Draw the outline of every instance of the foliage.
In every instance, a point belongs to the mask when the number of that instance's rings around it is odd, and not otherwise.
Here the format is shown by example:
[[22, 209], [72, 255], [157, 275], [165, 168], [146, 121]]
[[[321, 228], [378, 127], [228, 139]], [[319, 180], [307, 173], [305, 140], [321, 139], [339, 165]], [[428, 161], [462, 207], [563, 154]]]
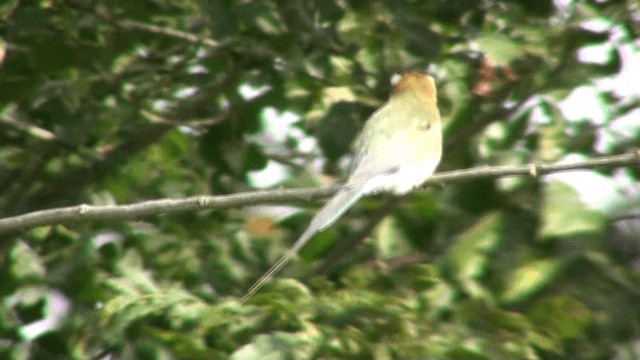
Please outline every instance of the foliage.
[[[440, 171], [486, 165], [509, 165], [620, 153], [640, 142], [637, 87], [624, 85], [638, 47], [640, 27], [637, 4], [632, 1], [303, 1], [146, 0], [140, 1], [8, 0], [0, 6], [0, 217], [78, 203], [109, 204], [209, 193], [229, 194], [260, 186], [255, 179], [262, 169], [280, 166], [286, 177], [271, 181], [277, 186], [317, 185], [345, 175], [344, 156], [363, 121], [387, 96], [389, 74], [406, 67], [428, 67], [438, 82], [440, 107], [446, 123], [445, 155]], [[304, 212], [283, 218], [267, 207], [171, 215], [117, 222], [60, 224], [13, 233], [0, 241], [0, 359], [138, 358], [151, 359], [303, 359], [307, 358], [444, 359], [634, 359], [640, 357], [640, 297], [637, 168], [575, 172], [570, 176], [492, 179], [446, 184], [407, 196], [357, 247], [326, 257], [337, 244], [355, 235], [385, 202], [385, 196], [370, 197], [307, 246], [299, 259], [245, 305], [237, 300], [300, 233], [317, 204], [306, 204]], [[568, 101], [576, 92], [591, 96], [578, 105]], [[589, 52], [601, 55], [597, 60], [581, 57]]]

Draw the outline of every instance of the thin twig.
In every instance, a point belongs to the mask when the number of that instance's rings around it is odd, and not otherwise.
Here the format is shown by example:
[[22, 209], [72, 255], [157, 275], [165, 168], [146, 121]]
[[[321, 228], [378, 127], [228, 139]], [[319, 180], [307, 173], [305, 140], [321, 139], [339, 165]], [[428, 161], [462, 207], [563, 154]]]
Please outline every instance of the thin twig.
[[186, 41], [193, 44], [202, 44], [212, 48], [216, 48], [222, 45], [221, 43], [213, 39], [205, 37], [201, 37], [187, 32], [169, 28], [165, 28], [158, 26], [128, 19], [124, 19], [116, 22], [117, 26], [127, 30], [137, 30], [142, 31]]
[[[180, 199], [161, 199], [123, 205], [112, 205], [104, 206], [82, 205], [42, 210], [6, 218], [0, 220], [0, 233], [27, 229], [35, 227], [73, 221], [134, 219], [158, 214], [191, 211], [199, 209], [221, 209], [268, 203], [279, 203], [297, 200], [306, 200], [327, 197], [335, 193], [341, 186], [330, 186], [319, 188], [284, 189], [247, 192], [229, 195], [213, 196], [196, 196]], [[632, 153], [603, 157], [572, 163], [534, 164], [515, 166], [481, 167], [435, 174], [425, 185], [441, 184], [465, 180], [484, 178], [494, 178], [520, 175], [537, 176], [557, 172], [584, 169], [619, 167], [640, 164], [640, 150]]]
[[72, 0], [68, 3], [81, 11], [89, 11], [101, 19], [115, 26], [125, 30], [132, 30], [141, 31], [176, 39], [185, 41], [194, 44], [201, 44], [214, 49], [219, 49], [227, 45], [208, 37], [200, 36], [188, 32], [138, 21], [129, 19], [119, 19], [104, 11], [89, 4], [79, 1]]

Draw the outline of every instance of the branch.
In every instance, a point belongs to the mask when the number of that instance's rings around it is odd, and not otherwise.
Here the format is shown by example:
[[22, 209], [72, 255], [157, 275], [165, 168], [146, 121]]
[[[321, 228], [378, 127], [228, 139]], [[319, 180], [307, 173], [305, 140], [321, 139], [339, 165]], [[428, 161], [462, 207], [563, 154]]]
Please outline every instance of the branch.
[[114, 22], [121, 28], [129, 30], [136, 30], [143, 31], [158, 35], [161, 35], [179, 40], [182, 40], [194, 44], [202, 44], [212, 48], [219, 48], [222, 44], [216, 40], [206, 37], [201, 37], [191, 33], [169, 28], [166, 28], [133, 20], [126, 19]]
[[529, 175], [534, 177], [551, 173], [583, 169], [622, 167], [629, 165], [640, 165], [640, 150], [636, 150], [635, 152], [619, 155], [601, 157], [573, 163], [567, 163], [537, 164], [533, 163], [526, 165], [512, 166], [479, 167], [468, 169], [451, 171], [434, 175], [425, 185], [431, 185], [439, 183], [447, 183], [470, 179], [489, 178], [493, 178], [522, 175]]
[[[0, 233], [28, 229], [34, 227], [74, 221], [134, 219], [146, 216], [168, 213], [191, 211], [199, 209], [221, 209], [268, 203], [277, 203], [298, 200], [307, 200], [327, 197], [334, 194], [341, 186], [337, 185], [327, 187], [254, 191], [229, 195], [211, 196], [195, 196], [182, 199], [164, 199], [147, 201], [131, 204], [121, 205], [94, 206], [85, 204], [74, 206], [37, 211], [16, 216], [0, 219]], [[446, 172], [434, 175], [425, 185], [449, 183], [465, 180], [484, 178], [494, 178], [519, 175], [539, 176], [550, 173], [582, 169], [607, 168], [634, 165], [640, 165], [640, 150], [635, 152], [621, 155], [602, 157], [574, 163], [534, 164], [516, 166], [480, 167], [462, 170]]]
[[142, 31], [183, 41], [196, 45], [201, 44], [217, 50], [226, 46], [229, 42], [219, 42], [209, 37], [199, 36], [192, 33], [170, 28], [161, 27], [156, 25], [129, 19], [119, 19], [113, 16], [102, 9], [94, 7], [90, 4], [80, 1], [73, 0], [68, 3], [80, 11], [91, 12], [99, 18], [121, 29], [130, 30]]

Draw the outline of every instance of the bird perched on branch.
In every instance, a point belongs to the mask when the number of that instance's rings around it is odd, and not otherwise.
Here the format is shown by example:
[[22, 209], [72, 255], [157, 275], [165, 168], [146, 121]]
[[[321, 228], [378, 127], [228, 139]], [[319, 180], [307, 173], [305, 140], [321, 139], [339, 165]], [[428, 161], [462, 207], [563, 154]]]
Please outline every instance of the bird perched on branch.
[[391, 79], [392, 90], [389, 100], [368, 119], [354, 144], [355, 155], [351, 172], [346, 183], [318, 212], [313, 218], [310, 224], [287, 253], [280, 258], [261, 278], [254, 283], [241, 300], [243, 303], [254, 294], [298, 253], [298, 252], [314, 235], [330, 226], [358, 200], [364, 195], [382, 192], [391, 192], [398, 195], [403, 195], [422, 184], [432, 175], [441, 159], [442, 149], [442, 129], [439, 111], [437, 107], [436, 90], [433, 78], [424, 72], [417, 70], [408, 70], [393, 75]]

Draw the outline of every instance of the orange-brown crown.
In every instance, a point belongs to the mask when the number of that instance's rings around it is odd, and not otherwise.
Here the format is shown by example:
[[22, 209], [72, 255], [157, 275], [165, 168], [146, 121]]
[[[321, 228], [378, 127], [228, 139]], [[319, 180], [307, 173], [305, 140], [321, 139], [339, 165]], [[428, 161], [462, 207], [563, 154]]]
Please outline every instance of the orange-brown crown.
[[435, 83], [432, 77], [425, 72], [420, 70], [407, 70], [394, 74], [391, 78], [391, 83], [393, 87], [391, 93], [392, 96], [401, 93], [409, 91], [422, 98], [427, 101], [435, 101], [437, 94]]

